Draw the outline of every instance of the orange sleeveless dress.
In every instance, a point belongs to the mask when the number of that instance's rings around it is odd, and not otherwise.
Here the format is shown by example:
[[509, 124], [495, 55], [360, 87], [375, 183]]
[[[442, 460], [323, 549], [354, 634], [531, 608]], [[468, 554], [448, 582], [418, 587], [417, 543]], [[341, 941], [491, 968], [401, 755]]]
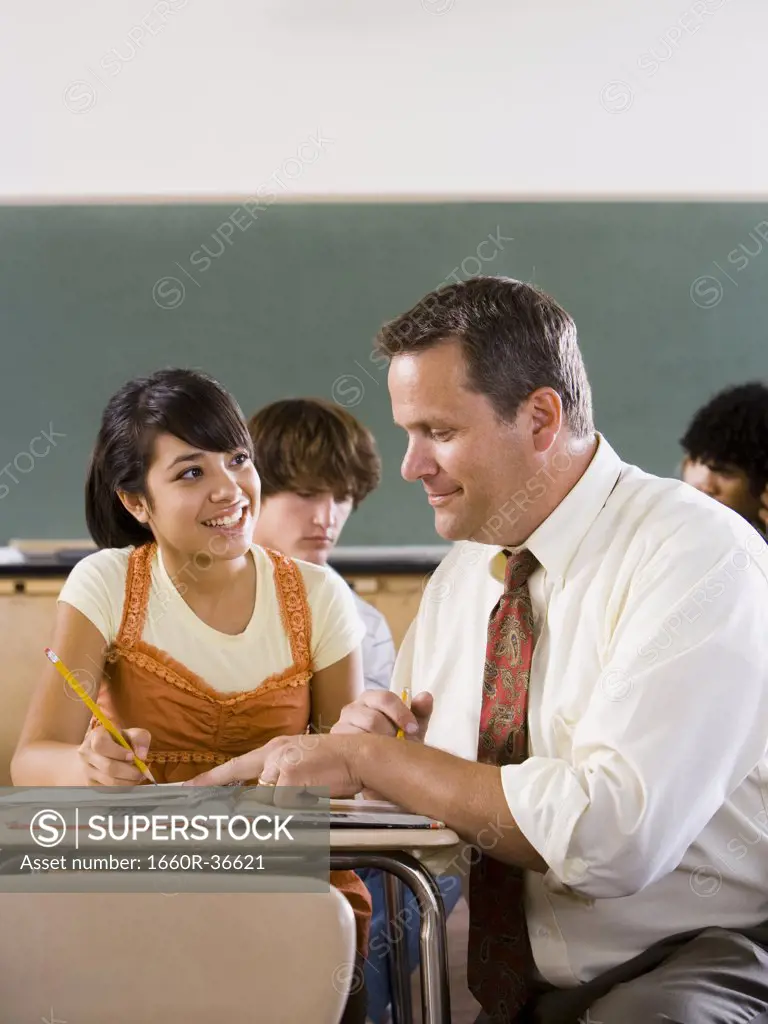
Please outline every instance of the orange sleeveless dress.
[[[274, 737], [306, 733], [310, 721], [311, 639], [311, 615], [301, 572], [292, 560], [275, 551], [267, 551], [272, 562], [283, 627], [290, 640], [293, 664], [281, 673], [270, 676], [252, 689], [235, 693], [218, 691], [169, 655], [142, 640], [151, 584], [151, 567], [157, 546], [152, 543], [137, 548], [130, 554], [122, 619], [116, 640], [106, 655], [105, 688], [99, 700], [119, 726], [145, 728], [151, 733], [151, 745], [146, 759], [157, 782], [181, 782], [267, 743]], [[363, 881], [352, 871], [332, 871], [330, 882], [346, 895], [355, 913], [358, 951], [366, 956], [372, 900]]]

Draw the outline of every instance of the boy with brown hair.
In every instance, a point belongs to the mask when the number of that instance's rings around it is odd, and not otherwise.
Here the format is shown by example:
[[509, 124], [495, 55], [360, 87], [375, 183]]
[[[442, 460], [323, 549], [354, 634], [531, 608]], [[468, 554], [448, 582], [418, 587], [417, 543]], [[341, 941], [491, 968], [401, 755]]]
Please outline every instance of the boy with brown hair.
[[[261, 507], [254, 534], [255, 543], [305, 561], [325, 566], [349, 516], [378, 485], [381, 478], [381, 460], [372, 434], [347, 410], [321, 399], [295, 398], [276, 401], [256, 412], [247, 423], [254, 445], [254, 462], [261, 481]], [[355, 594], [355, 602], [367, 630], [362, 645], [365, 689], [388, 689], [395, 660], [395, 647], [387, 621], [379, 611]]]

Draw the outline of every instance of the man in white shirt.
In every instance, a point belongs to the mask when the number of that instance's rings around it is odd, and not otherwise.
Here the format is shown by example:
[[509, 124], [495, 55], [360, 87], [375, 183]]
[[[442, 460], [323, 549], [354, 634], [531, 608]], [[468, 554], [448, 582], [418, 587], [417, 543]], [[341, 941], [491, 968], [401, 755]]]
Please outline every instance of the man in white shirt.
[[[391, 359], [389, 383], [395, 420], [409, 436], [402, 476], [423, 482], [441, 537], [458, 542], [435, 573], [397, 660], [391, 693], [367, 693], [343, 713], [337, 736], [278, 740], [198, 779], [211, 784], [256, 777], [266, 785], [327, 785], [339, 797], [368, 789], [407, 809], [443, 820], [468, 842], [449, 868], [471, 888], [469, 970], [489, 1022], [533, 1020], [545, 1024], [644, 1024], [655, 1019], [704, 1024], [768, 1019], [768, 806], [766, 802], [768, 721], [768, 547], [743, 518], [676, 481], [659, 479], [623, 462], [593, 426], [590, 390], [571, 317], [553, 300], [529, 285], [500, 278], [478, 278], [434, 292], [381, 331], [376, 346]], [[396, 695], [405, 684], [415, 693], [410, 712]], [[400, 726], [417, 742], [399, 743], [392, 738]], [[472, 940], [472, 915], [485, 923]]]

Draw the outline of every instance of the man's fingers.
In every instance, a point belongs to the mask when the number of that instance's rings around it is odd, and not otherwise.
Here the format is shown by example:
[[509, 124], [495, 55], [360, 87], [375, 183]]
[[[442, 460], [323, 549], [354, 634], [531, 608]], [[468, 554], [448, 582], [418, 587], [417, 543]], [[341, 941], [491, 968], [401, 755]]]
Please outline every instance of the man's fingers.
[[414, 696], [411, 702], [411, 709], [416, 718], [422, 721], [430, 718], [433, 708], [433, 697], [431, 693], [424, 691]]
[[[342, 714], [339, 723], [331, 730], [335, 734], [343, 732], [362, 732], [393, 736], [400, 727], [399, 723], [380, 711], [360, 703], [356, 703], [347, 707]], [[402, 710], [408, 710], [401, 705]]]
[[374, 690], [367, 691], [355, 702], [345, 707], [342, 711], [339, 722], [330, 730], [333, 734], [356, 733], [371, 733], [389, 736], [395, 736], [400, 729], [410, 736], [417, 736], [424, 732], [432, 712], [432, 695], [426, 692], [421, 693], [413, 699], [410, 710], [395, 692]]
[[232, 766], [234, 762], [227, 762], [183, 783], [186, 786], [225, 786], [235, 781], [244, 781]]
[[433, 696], [428, 692], [424, 691], [414, 696], [411, 702], [411, 709], [418, 723], [418, 730], [417, 739], [424, 741], [427, 730], [433, 709]]
[[[358, 725], [340, 720], [330, 731], [330, 735], [369, 735], [374, 731], [369, 728], [365, 728]], [[387, 729], [386, 733], [378, 732], [379, 734], [394, 735], [392, 728], [388, 728], [392, 723], [388, 723]]]
[[235, 758], [200, 775], [195, 778], [183, 784], [189, 786], [225, 786], [237, 782], [244, 782], [257, 780], [264, 766], [265, 759], [264, 748], [259, 748], [239, 757]]
[[[281, 770], [278, 765], [273, 764], [269, 766], [266, 766], [259, 777], [259, 781], [268, 786], [276, 786], [281, 776]], [[295, 762], [288, 761], [288, 769], [295, 766]]]
[[[399, 728], [410, 735], [416, 734], [420, 728], [416, 715], [410, 710], [396, 693], [392, 691], [372, 690], [365, 692], [359, 701], [348, 709], [363, 707], [377, 712], [392, 723], [395, 734]], [[375, 731], [393, 734], [389, 727], [382, 728], [379, 720], [379, 727], [368, 731]]]

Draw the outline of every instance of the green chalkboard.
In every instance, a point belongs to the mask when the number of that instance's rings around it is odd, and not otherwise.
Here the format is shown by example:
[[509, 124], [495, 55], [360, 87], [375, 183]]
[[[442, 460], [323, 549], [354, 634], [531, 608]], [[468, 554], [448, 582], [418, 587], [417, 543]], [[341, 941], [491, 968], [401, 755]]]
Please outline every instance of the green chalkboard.
[[382, 486], [351, 519], [344, 536], [346, 544], [425, 544], [439, 542], [421, 487], [403, 483], [398, 474], [405, 436], [392, 425], [384, 366], [370, 357], [370, 342], [379, 325], [449, 278], [485, 272], [532, 280], [552, 293], [575, 317], [594, 391], [597, 424], [624, 458], [657, 473], [673, 475], [679, 459], [677, 440], [691, 412], [720, 386], [766, 375], [768, 356], [765, 335], [768, 264], [768, 205], [747, 203], [561, 203], [277, 204], [259, 209], [230, 202], [218, 204], [15, 207], [0, 208], [0, 314], [3, 388], [0, 412], [0, 543], [10, 537], [84, 537], [82, 498], [84, 468], [105, 400], [124, 379], [168, 365], [196, 366], [211, 372], [233, 391], [247, 413], [280, 396], [330, 396], [347, 405], [376, 433], [385, 462]]

